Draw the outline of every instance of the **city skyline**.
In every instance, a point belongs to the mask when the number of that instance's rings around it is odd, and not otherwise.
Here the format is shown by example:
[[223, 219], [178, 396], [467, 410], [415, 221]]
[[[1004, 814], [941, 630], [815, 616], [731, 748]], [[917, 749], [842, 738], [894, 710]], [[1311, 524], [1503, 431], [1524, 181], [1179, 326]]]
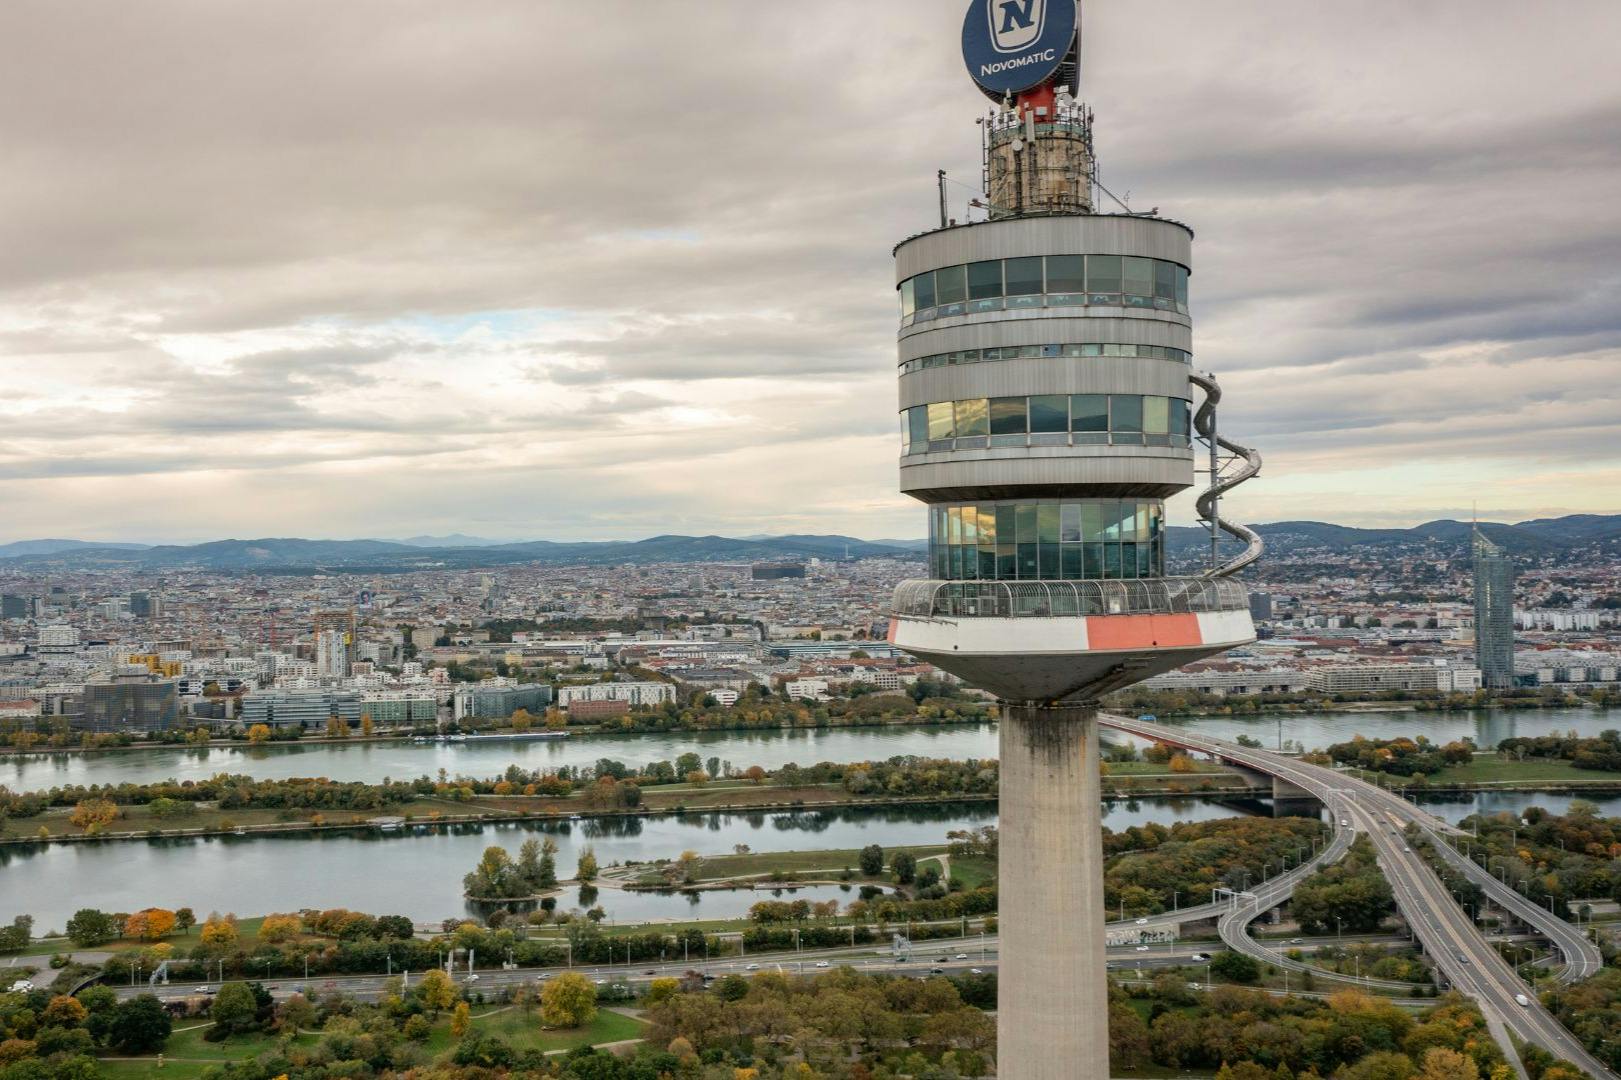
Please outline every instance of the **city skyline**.
[[[869, 253], [935, 223], [934, 169], [977, 187], [969, 116], [982, 106], [952, 60], [955, 28], [921, 4], [831, 7], [827, 18], [784, 26], [727, 9], [549, 11], [492, 3], [456, 12], [366, 7], [317, 12], [151, 5], [83, 17], [41, 4], [0, 13], [11, 52], [0, 132], [16, 153], [0, 201], [11, 234], [0, 272], [0, 498], [28, 527], [11, 536], [190, 542], [228, 536], [395, 536], [463, 532], [500, 539], [813, 532], [835, 516], [855, 536], [914, 536], [916, 512], [894, 491], [893, 285]], [[1099, 112], [1102, 181], [1134, 204], [1199, 224], [1194, 367], [1221, 372], [1234, 425], [1268, 448], [1267, 483], [1230, 500], [1240, 520], [1323, 519], [1377, 527], [1467, 514], [1509, 520], [1611, 510], [1621, 471], [1591, 447], [1616, 440], [1614, 249], [1621, 225], [1607, 191], [1618, 157], [1621, 79], [1602, 53], [1621, 15], [1604, 5], [1556, 23], [1531, 10], [1385, 6], [1291, 17], [1258, 5], [1089, 10], [1082, 93]], [[912, 93], [901, 122], [883, 89], [901, 81]], [[1193, 523], [1186, 498], [1169, 503], [1172, 524]], [[233, 41], [256, 43], [248, 68]], [[951, 187], [953, 215], [972, 192]]]

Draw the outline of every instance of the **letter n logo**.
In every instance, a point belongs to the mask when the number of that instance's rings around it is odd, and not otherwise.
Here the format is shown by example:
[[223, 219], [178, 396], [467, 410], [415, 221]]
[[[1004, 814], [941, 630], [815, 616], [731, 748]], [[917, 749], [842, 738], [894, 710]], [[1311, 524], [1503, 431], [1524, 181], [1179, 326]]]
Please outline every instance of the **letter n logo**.
[[1011, 53], [1027, 48], [1041, 37], [1045, 16], [1045, 0], [985, 0], [993, 46], [1000, 52]]

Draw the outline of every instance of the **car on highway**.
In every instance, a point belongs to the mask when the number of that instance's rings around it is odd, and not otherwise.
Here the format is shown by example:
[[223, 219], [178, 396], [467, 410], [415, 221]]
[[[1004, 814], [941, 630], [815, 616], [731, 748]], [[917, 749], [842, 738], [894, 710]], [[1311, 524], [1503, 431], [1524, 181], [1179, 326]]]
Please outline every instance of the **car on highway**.
[[598, 986], [602, 986], [607, 984], [608, 980], [604, 978], [598, 978], [594, 980], [594, 984]]
[[551, 978], [553, 973], [547, 972], [537, 975], [537, 981], [543, 981]]
[[1461, 964], [1470, 964], [1470, 959], [1466, 954], [1459, 952], [1455, 956]]
[[1518, 1005], [1522, 1007], [1529, 1007], [1530, 1002], [1527, 996], [1524, 993], [1515, 995], [1515, 1000]]
[[967, 960], [969, 956], [965, 953], [959, 953], [955, 955], [955, 960]]
[[1147, 945], [1140, 945], [1136, 947], [1135, 951], [1140, 952], [1150, 951], [1150, 947]]
[[750, 963], [746, 965], [745, 970], [756, 970], [761, 966], [757, 963]]
[[643, 973], [644, 975], [648, 975], [650, 976], [658, 974], [655, 969], [647, 969]]
[[1349, 820], [1343, 819], [1338, 823], [1342, 827], [1350, 827], [1350, 823]]
[[817, 968], [827, 968], [830, 966], [828, 961], [823, 960], [821, 961], [817, 961], [814, 966]]
[[937, 975], [941, 975], [945, 974], [945, 970], [942, 968], [937, 966], [930, 969], [931, 974]]
[[1298, 937], [1290, 939], [1289, 943], [1293, 945], [1297, 945], [1302, 944], [1302, 939]]
[[194, 988], [194, 993], [209, 993], [210, 991], [208, 985], [204, 984]]
[[1140, 917], [1135, 920], [1137, 925], [1144, 925], [1148, 923], [1148, 918], [1144, 917]]
[[1210, 955], [1202, 952], [1196, 952], [1192, 954], [1191, 959], [1198, 962], [1204, 962], [1210, 960]]
[[479, 980], [480, 976], [476, 973], [473, 973], [466, 976], [466, 982], [474, 982]]
[[980, 975], [984, 974], [983, 969], [975, 967], [976, 968], [971, 968], [969, 973], [973, 975]]

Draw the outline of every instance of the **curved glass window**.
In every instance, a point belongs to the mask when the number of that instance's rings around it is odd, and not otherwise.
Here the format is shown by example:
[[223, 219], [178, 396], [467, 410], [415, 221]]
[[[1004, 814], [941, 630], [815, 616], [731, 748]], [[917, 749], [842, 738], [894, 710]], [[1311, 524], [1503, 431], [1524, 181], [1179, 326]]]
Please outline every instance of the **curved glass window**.
[[1086, 343], [1082, 344], [1050, 344], [1000, 347], [961, 350], [918, 357], [899, 364], [901, 375], [927, 369], [1015, 358], [1121, 356], [1171, 360], [1191, 365], [1191, 353], [1185, 350], [1161, 346], [1108, 343]]
[[1132, 256], [1108, 255], [1054, 255], [992, 260], [941, 268], [910, 278], [899, 286], [902, 325], [965, 313], [1032, 307], [1057, 307], [1087, 304], [1150, 308], [1187, 314], [1189, 270], [1175, 262]]
[[1191, 447], [1191, 402], [1185, 399], [1160, 396], [1083, 394], [969, 399], [931, 403], [901, 411], [903, 454], [1002, 447], [1106, 445], [1143, 445], [1182, 448]]
[[929, 553], [931, 576], [944, 579], [1056, 579], [1161, 577], [1164, 559], [1163, 504], [1158, 500], [1122, 499], [1050, 499], [935, 505], [930, 508]]

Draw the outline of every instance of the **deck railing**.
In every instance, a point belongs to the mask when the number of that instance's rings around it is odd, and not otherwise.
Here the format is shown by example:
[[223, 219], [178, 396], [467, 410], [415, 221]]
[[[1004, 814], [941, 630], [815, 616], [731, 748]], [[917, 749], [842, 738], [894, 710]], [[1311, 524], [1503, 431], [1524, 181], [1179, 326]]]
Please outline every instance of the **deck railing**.
[[892, 607], [893, 615], [916, 617], [1039, 617], [1126, 614], [1168, 614], [1248, 610], [1247, 590], [1237, 580], [1188, 577], [1169, 578], [1100, 580], [960, 581], [925, 579], [902, 581], [895, 590]]

